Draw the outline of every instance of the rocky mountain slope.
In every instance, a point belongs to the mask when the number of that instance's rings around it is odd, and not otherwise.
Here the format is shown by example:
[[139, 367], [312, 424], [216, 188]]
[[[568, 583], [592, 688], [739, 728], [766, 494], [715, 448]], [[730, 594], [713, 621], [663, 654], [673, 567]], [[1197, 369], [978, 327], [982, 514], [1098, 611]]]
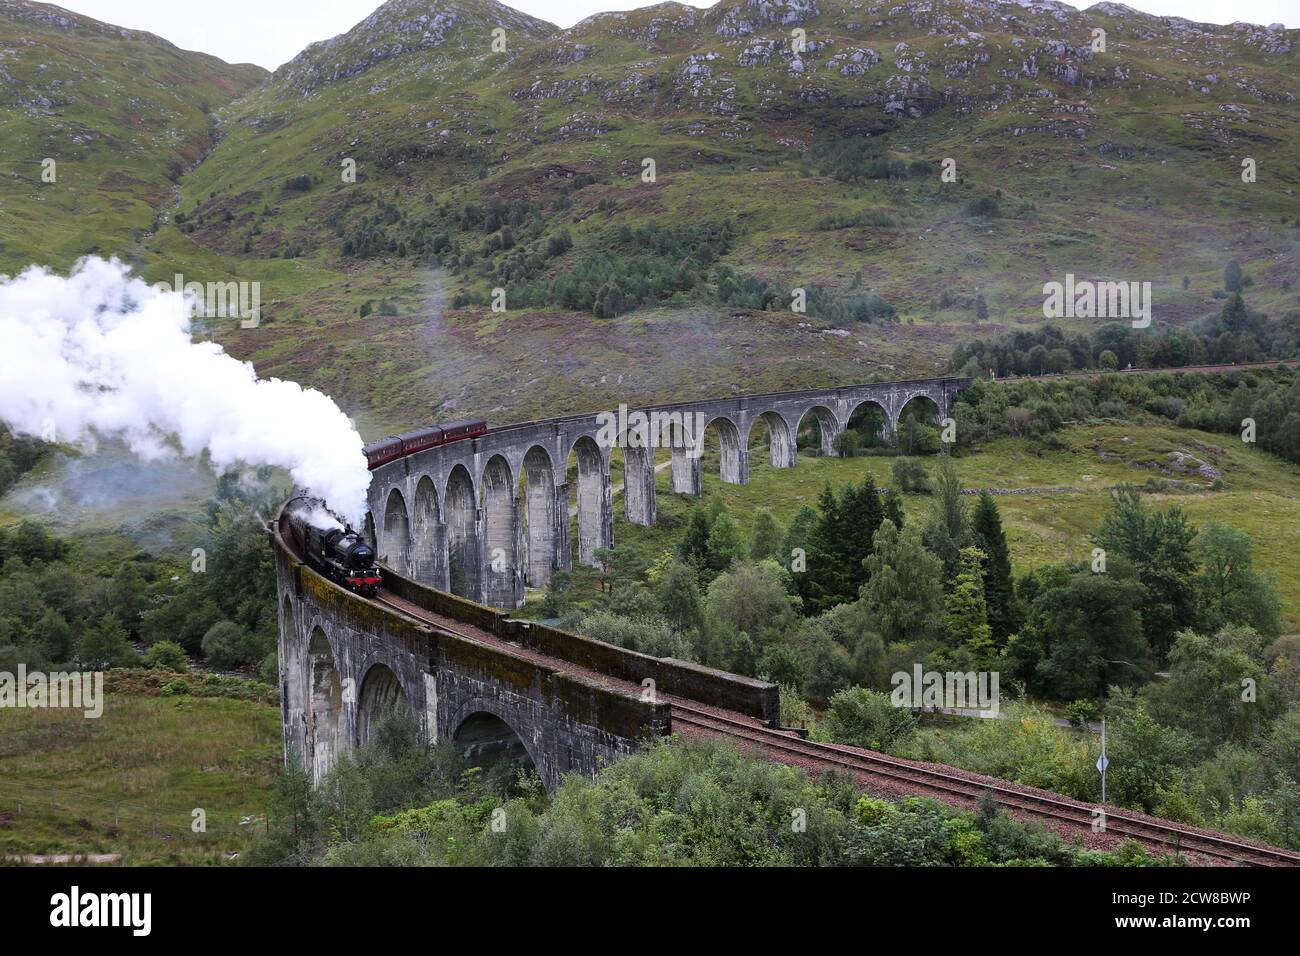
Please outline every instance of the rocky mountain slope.
[[[1105, 2], [1082, 12], [1059, 3], [976, 0], [725, 0], [704, 11], [674, 3], [592, 17], [564, 31], [489, 0], [390, 0], [346, 34], [311, 46], [244, 95], [213, 107], [221, 139], [202, 162], [183, 175], [175, 219], [127, 248], [151, 277], [180, 271], [263, 282], [265, 329], [217, 329], [231, 347], [269, 368], [318, 382], [376, 420], [408, 421], [429, 405], [510, 415], [529, 413], [541, 394], [523, 383], [546, 379], [545, 400], [586, 406], [633, 387], [646, 395], [936, 370], [957, 338], [1042, 321], [1042, 284], [1067, 275], [1152, 283], [1156, 327], [1185, 324], [1215, 311], [1225, 263], [1238, 259], [1252, 279], [1251, 305], [1278, 315], [1300, 307], [1296, 189], [1300, 186], [1300, 31], [1271, 26], [1194, 24]], [[691, 356], [653, 346], [653, 372], [624, 353], [644, 331], [693, 342]], [[8, 254], [35, 256], [49, 248], [29, 237]], [[811, 294], [807, 313], [790, 311], [795, 289]], [[69, 265], [71, 243], [52, 259]], [[1257, 177], [1242, 182], [1247, 158]]]
[[180, 176], [213, 145], [211, 112], [262, 82], [267, 72], [252, 65], [231, 66], [212, 56], [184, 51], [151, 34], [116, 27], [46, 4], [15, 0], [0, 0], [0, 229], [0, 271], [11, 271], [33, 261], [66, 266], [76, 257], [91, 251], [127, 252], [138, 235], [151, 229], [156, 210], [168, 204]]

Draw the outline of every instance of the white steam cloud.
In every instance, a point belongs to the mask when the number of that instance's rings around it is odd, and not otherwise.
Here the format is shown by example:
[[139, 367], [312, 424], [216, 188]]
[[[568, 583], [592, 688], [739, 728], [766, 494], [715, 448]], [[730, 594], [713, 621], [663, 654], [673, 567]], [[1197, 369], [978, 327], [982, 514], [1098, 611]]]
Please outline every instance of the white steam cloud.
[[92, 443], [96, 436], [119, 437], [139, 456], [151, 461], [174, 455], [174, 445], [191, 458], [206, 451], [218, 470], [239, 463], [287, 468], [299, 486], [325, 498], [333, 508], [354, 522], [364, 513], [369, 476], [360, 435], [348, 418], [326, 394], [288, 381], [258, 378], [252, 365], [229, 356], [215, 343], [190, 340], [190, 305], [181, 293], [159, 291], [137, 278], [119, 260], [82, 259], [66, 279], [37, 266], [13, 278], [0, 274], [0, 419], [16, 432], [67, 442]]

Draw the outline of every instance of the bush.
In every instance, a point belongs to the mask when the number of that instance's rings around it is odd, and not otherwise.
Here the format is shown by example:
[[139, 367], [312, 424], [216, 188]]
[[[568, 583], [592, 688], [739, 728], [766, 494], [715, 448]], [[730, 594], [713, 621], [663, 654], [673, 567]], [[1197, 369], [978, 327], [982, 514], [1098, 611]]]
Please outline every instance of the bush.
[[965, 208], [968, 215], [983, 218], [997, 218], [1000, 214], [999, 203], [994, 197], [982, 196], [971, 200], [967, 203]]
[[191, 690], [189, 683], [182, 678], [176, 678], [163, 685], [160, 691], [161, 695], [167, 697], [182, 696], [186, 696], [190, 694]]
[[659, 658], [670, 657], [681, 659], [692, 659], [693, 651], [687, 638], [676, 631], [664, 620], [624, 617], [610, 611], [601, 609], [584, 617], [579, 628], [580, 633], [600, 641]]
[[244, 663], [248, 640], [246, 633], [235, 623], [228, 621], [221, 621], [211, 627], [204, 635], [201, 642], [201, 647], [205, 660], [212, 666], [222, 668], [232, 668]]
[[932, 490], [927, 470], [924, 465], [919, 459], [908, 457], [899, 457], [894, 459], [891, 468], [891, 475], [894, 485], [902, 492], [928, 494]]
[[898, 741], [912, 733], [918, 722], [910, 708], [894, 706], [889, 695], [859, 687], [852, 687], [836, 693], [830, 700], [825, 727], [832, 741], [873, 750], [887, 751]]
[[147, 668], [165, 670], [183, 673], [188, 670], [186, 657], [183, 649], [178, 643], [171, 641], [159, 641], [150, 647], [144, 658], [144, 664]]

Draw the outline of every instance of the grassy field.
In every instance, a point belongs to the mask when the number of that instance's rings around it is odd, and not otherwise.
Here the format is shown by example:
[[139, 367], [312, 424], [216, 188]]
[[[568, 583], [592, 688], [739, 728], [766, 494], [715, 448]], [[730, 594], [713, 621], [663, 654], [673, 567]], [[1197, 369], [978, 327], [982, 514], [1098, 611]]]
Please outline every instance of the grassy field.
[[[9, 857], [66, 853], [119, 854], [124, 865], [208, 865], [226, 862], [248, 844], [259, 826], [264, 826], [267, 795], [281, 757], [279, 711], [274, 704], [225, 698], [161, 697], [127, 689], [106, 693], [102, 717], [88, 720], [79, 709], [0, 709], [0, 864]], [[199, 835], [190, 829], [196, 808], [205, 811], [207, 832]]]
[[[967, 489], [1072, 489], [1070, 491], [997, 496], [1017, 573], [1051, 562], [1091, 555], [1090, 535], [1109, 506], [1109, 489], [1120, 482], [1143, 483], [1152, 477], [1185, 485], [1147, 496], [1153, 506], [1181, 505], [1197, 525], [1214, 519], [1247, 532], [1254, 538], [1256, 567], [1276, 574], [1283, 599], [1283, 617], [1289, 630], [1300, 625], [1300, 568], [1293, 558], [1300, 547], [1300, 469], [1228, 436], [1168, 427], [1124, 425], [1097, 425], [1072, 428], [1060, 433], [1061, 449], [1043, 449], [1018, 439], [1002, 439], [956, 461], [958, 472]], [[716, 445], [702, 460], [705, 496], [721, 496], [746, 529], [756, 508], [767, 507], [786, 526], [803, 505], [815, 507], [818, 494], [828, 481], [834, 487], [860, 480], [869, 471], [881, 486], [890, 484], [891, 455], [847, 459], [808, 457], [802, 451], [795, 469], [772, 469], [760, 447], [751, 448], [749, 485], [723, 484], [718, 477]], [[671, 493], [671, 476], [666, 470], [657, 474], [657, 526], [650, 528], [630, 524], [623, 518], [621, 498], [616, 499], [615, 542], [633, 546], [650, 562], [675, 545], [694, 499]], [[908, 495], [905, 505], [909, 517], [922, 518], [931, 503], [926, 495]], [[1201, 462], [1221, 471], [1219, 487], [1194, 469]], [[1183, 472], [1172, 466], [1177, 452], [1187, 456]], [[614, 483], [622, 481], [617, 468]]]

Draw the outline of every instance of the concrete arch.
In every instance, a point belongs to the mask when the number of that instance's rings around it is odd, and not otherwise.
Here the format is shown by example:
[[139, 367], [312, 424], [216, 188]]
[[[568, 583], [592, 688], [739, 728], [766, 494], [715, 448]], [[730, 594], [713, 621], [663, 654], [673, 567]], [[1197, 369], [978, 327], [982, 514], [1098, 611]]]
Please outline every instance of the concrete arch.
[[306, 750], [313, 781], [318, 783], [333, 764], [339, 743], [339, 725], [343, 707], [342, 681], [335, 662], [336, 658], [328, 637], [318, 624], [312, 631], [307, 658], [308, 671], [306, 685], [309, 690], [306, 712]]
[[747, 446], [742, 444], [739, 428], [732, 419], [724, 415], [720, 415], [711, 419], [705, 427], [701, 442], [706, 442], [709, 431], [716, 431], [719, 440], [720, 462], [719, 470], [721, 480], [726, 483], [743, 484], [748, 482], [748, 467]]
[[611, 500], [607, 460], [595, 440], [589, 435], [580, 435], [573, 444], [568, 455], [576, 458], [577, 557], [580, 563], [591, 566], [597, 565], [596, 553], [598, 549], [612, 546], [612, 527]]
[[750, 425], [749, 433], [746, 437], [746, 448], [752, 448], [760, 425], [767, 428], [770, 465], [775, 468], [786, 468], [794, 466], [796, 459], [796, 448], [794, 432], [784, 417], [775, 411], [766, 411], [754, 418]]
[[874, 437], [886, 441], [891, 441], [893, 436], [893, 423], [888, 410], [882, 401], [872, 398], [865, 398], [853, 404], [850, 408], [845, 424], [846, 429], [853, 427], [854, 419], [861, 414], [875, 412], [880, 419], [881, 425]]
[[399, 489], [393, 488], [389, 492], [385, 505], [381, 554], [386, 564], [402, 574], [410, 573], [411, 540], [409, 516], [405, 500]]
[[519, 555], [519, 515], [514, 483], [509, 463], [503, 455], [493, 455], [484, 468], [481, 485], [484, 533], [484, 600], [493, 606], [511, 608], [521, 603], [522, 589]]
[[529, 764], [536, 770], [548, 787], [552, 785], [545, 763], [539, 760], [532, 743], [516, 731], [509, 718], [501, 713], [501, 708], [486, 699], [475, 699], [462, 707], [459, 715], [452, 723], [454, 729], [451, 739], [463, 758], [470, 766], [483, 767], [491, 766], [503, 759], [519, 764]]
[[823, 405], [814, 404], [803, 410], [795, 427], [796, 441], [798, 435], [804, 428], [810, 415], [817, 426], [820, 436], [819, 454], [824, 457], [832, 457], [836, 455], [836, 440], [843, 427], [832, 410]]
[[418, 481], [415, 493], [410, 552], [411, 558], [411, 575], [419, 582], [440, 588], [446, 588], [447, 578], [447, 554], [446, 525], [442, 518], [436, 487], [431, 477], [425, 475]]
[[373, 740], [379, 724], [390, 715], [411, 715], [411, 703], [397, 676], [392, 669], [381, 663], [376, 663], [369, 668], [362, 681], [358, 702], [356, 729], [358, 746], [364, 746]]
[[477, 498], [472, 477], [463, 464], [457, 463], [448, 476], [444, 497], [448, 548], [448, 587], [453, 593], [476, 600], [481, 598], [481, 563]]
[[549, 582], [553, 571], [559, 565], [559, 516], [563, 513], [567, 524], [567, 491], [563, 502], [559, 498], [554, 466], [549, 452], [540, 445], [532, 445], [525, 454], [522, 465], [523, 499], [525, 584], [534, 588], [545, 588]]
[[915, 420], [938, 426], [943, 414], [941, 403], [925, 392], [918, 392], [907, 396], [898, 407], [897, 413], [892, 425], [894, 440], [906, 453], [913, 454], [923, 449], [913, 446], [908, 421]]
[[896, 421], [902, 419], [910, 406], [914, 413], [928, 405], [923, 414], [928, 414], [931, 421], [937, 423], [943, 415], [943, 408], [940, 400], [936, 399], [926, 392], [918, 392], [908, 396], [900, 406], [898, 412]]

